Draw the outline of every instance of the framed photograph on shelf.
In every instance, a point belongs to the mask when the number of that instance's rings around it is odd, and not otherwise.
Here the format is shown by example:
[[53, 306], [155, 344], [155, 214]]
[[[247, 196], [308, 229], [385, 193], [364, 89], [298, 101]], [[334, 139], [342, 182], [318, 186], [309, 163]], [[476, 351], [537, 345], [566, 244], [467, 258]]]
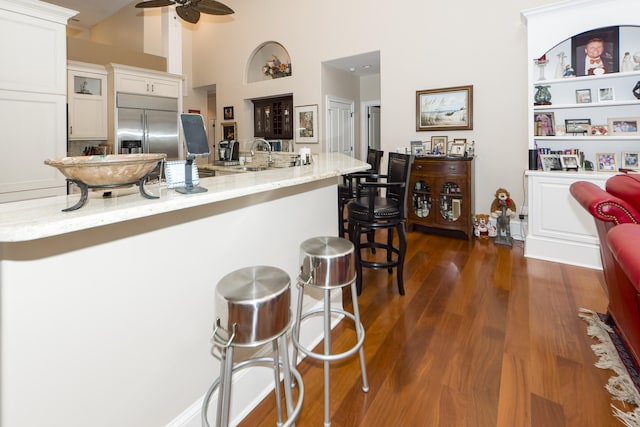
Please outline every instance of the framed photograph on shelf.
[[597, 153], [596, 155], [597, 171], [608, 171], [612, 172], [617, 170], [617, 161], [615, 153]]
[[446, 154], [447, 144], [447, 136], [432, 136], [431, 139], [431, 152], [434, 154], [438, 154], [442, 155]]
[[296, 143], [319, 143], [318, 132], [319, 131], [318, 124], [318, 104], [311, 105], [299, 106], [294, 107], [294, 122], [295, 130], [294, 134]]
[[591, 91], [590, 89], [579, 89], [575, 91], [576, 93], [576, 103], [580, 104], [585, 103], [590, 103], [592, 102]]
[[619, 72], [619, 26], [612, 26], [584, 32], [571, 38], [571, 54], [572, 66], [575, 71], [577, 76], [599, 75]]
[[606, 125], [591, 125], [590, 128], [589, 134], [592, 136], [604, 136], [608, 135], [608, 126]]
[[430, 154], [432, 150], [432, 142], [430, 141], [424, 141], [422, 142], [423, 148], [423, 152], [426, 156], [426, 154]]
[[610, 134], [618, 136], [634, 136], [639, 134], [638, 129], [638, 123], [640, 122], [640, 118], [636, 117], [629, 117], [627, 118], [612, 118], [608, 120], [608, 126]]
[[638, 169], [640, 166], [640, 152], [622, 152], [622, 168], [627, 169]]
[[591, 123], [590, 119], [566, 119], [565, 122], [566, 133], [575, 135], [578, 134], [585, 134], [589, 133], [590, 129], [590, 125]]
[[424, 154], [422, 141], [412, 141], [410, 142], [411, 150], [411, 154], [415, 156], [423, 156]]
[[560, 156], [556, 154], [541, 154], [539, 155], [543, 171], [562, 170], [562, 165], [560, 161]]
[[562, 168], [566, 170], [578, 170], [580, 163], [578, 155], [563, 154], [559, 155]]
[[462, 130], [473, 130], [473, 85], [452, 87], [418, 91], [416, 93], [416, 131]]
[[223, 114], [224, 120], [233, 120], [234, 118], [234, 107], [232, 106], [227, 106], [223, 108]]
[[553, 112], [538, 112], [534, 114], [534, 136], [555, 136], [555, 120]]
[[457, 157], [463, 157], [465, 154], [466, 146], [466, 142], [454, 142], [457, 140], [454, 140], [454, 141], [451, 145], [449, 153], [450, 156]]
[[614, 101], [615, 99], [614, 93], [614, 89], [610, 87], [608, 88], [602, 88], [598, 89], [598, 100], [599, 102], [603, 102]]
[[236, 122], [223, 122], [222, 124], [221, 122], [222, 135], [222, 139], [225, 140], [237, 140], [237, 131]]

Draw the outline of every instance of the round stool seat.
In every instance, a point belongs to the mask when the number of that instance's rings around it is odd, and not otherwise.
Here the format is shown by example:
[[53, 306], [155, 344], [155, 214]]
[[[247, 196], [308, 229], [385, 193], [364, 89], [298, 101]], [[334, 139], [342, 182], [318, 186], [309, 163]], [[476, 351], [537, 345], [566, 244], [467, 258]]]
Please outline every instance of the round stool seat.
[[290, 278], [288, 274], [280, 269], [268, 266], [252, 266], [233, 271], [225, 276], [218, 282], [215, 292], [215, 306], [220, 326], [234, 335], [229, 345], [242, 346], [258, 346], [283, 334], [288, 328], [291, 320], [290, 309]]
[[309, 238], [300, 244], [300, 263], [301, 267], [300, 278], [305, 284], [321, 288], [335, 288], [347, 286], [355, 280], [356, 276], [354, 261], [354, 245], [348, 240], [339, 237], [327, 236]]

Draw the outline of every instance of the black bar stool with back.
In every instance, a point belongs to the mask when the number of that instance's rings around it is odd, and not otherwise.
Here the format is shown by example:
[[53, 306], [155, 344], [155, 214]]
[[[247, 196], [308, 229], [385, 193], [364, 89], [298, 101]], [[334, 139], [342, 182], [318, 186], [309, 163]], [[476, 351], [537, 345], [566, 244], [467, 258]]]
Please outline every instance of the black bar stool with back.
[[356, 197], [356, 191], [357, 183], [361, 180], [366, 179], [367, 176], [373, 174], [379, 174], [382, 158], [385, 151], [369, 148], [367, 155], [367, 162], [371, 167], [369, 170], [351, 174], [343, 175], [343, 182], [338, 185], [338, 208], [339, 230], [339, 237], [345, 237], [346, 230], [345, 225], [347, 221], [344, 214], [344, 208], [349, 201]]
[[[349, 237], [355, 247], [355, 258], [357, 273], [356, 284], [359, 295], [362, 291], [362, 268], [387, 269], [391, 273], [396, 268], [396, 276], [399, 293], [404, 296], [405, 292], [403, 281], [403, 268], [406, 251], [406, 236], [407, 198], [412, 156], [398, 153], [389, 153], [388, 168], [386, 175], [369, 174], [369, 181], [373, 180], [377, 182], [358, 182], [356, 190], [356, 197], [347, 204], [348, 227]], [[386, 260], [362, 257], [362, 250], [369, 248], [373, 254], [377, 248], [386, 250]], [[387, 229], [387, 243], [376, 242], [374, 236], [376, 230]], [[394, 234], [396, 230], [398, 235], [398, 245], [394, 247]], [[362, 234], [368, 235], [365, 243], [361, 241]]]

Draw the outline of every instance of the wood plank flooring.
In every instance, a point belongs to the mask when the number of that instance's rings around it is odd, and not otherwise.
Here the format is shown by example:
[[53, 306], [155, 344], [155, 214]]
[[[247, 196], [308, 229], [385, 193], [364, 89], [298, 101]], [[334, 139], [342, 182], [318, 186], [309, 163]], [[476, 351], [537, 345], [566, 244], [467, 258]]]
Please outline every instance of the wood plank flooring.
[[[365, 270], [359, 305], [366, 331], [365, 352], [370, 391], [363, 394], [358, 357], [331, 364], [331, 402], [332, 426], [401, 426], [506, 427], [623, 426], [612, 414], [610, 396], [604, 387], [611, 372], [594, 367], [596, 359], [589, 346], [595, 342], [586, 335], [586, 323], [578, 317], [578, 309], [583, 307], [606, 312], [607, 301], [601, 271], [524, 258], [522, 241], [512, 248], [494, 245], [493, 241], [463, 240], [410, 231], [405, 272], [406, 296], [398, 295], [395, 277], [384, 270]], [[302, 412], [296, 425], [302, 427], [321, 426], [323, 422], [323, 372], [321, 363], [305, 358], [298, 367], [304, 379], [305, 395]], [[275, 426], [275, 403], [271, 394], [241, 423], [243, 427]], [[337, 350], [352, 346], [354, 331], [349, 322], [341, 322], [331, 334]], [[350, 295], [346, 295], [345, 304], [350, 311]]]

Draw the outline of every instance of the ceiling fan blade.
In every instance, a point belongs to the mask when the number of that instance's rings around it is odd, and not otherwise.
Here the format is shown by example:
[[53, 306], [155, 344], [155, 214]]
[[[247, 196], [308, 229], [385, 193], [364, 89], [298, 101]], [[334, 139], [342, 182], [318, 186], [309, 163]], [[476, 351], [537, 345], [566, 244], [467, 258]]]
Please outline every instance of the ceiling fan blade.
[[190, 23], [194, 24], [198, 22], [200, 18], [200, 12], [194, 8], [188, 5], [181, 5], [176, 7], [176, 13], [184, 20]]
[[195, 1], [197, 0], [192, 0], [191, 4], [194, 8], [203, 13], [214, 15], [224, 15], [233, 14], [234, 12], [231, 8], [215, 0], [203, 0]]
[[160, 7], [169, 6], [175, 4], [175, 1], [171, 0], [150, 0], [146, 1], [143, 1], [135, 5], [136, 8], [145, 8]]

